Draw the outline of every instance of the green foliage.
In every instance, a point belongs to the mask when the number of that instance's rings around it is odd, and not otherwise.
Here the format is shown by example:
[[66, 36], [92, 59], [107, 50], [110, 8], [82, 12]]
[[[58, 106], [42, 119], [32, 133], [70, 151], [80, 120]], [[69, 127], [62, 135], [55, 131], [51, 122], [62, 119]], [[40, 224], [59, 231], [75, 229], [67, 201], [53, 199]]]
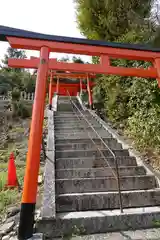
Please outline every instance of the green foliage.
[[9, 47], [7, 50], [7, 53], [5, 55], [3, 60], [2, 61], [2, 62], [4, 65], [5, 70], [9, 72], [10, 71], [14, 72], [12, 71], [19, 72], [17, 73], [24, 71], [24, 70], [19, 68], [15, 68], [14, 70], [13, 69], [8, 67], [8, 59], [10, 58], [25, 59], [26, 57], [25, 51], [20, 50]]
[[110, 41], [115, 41], [120, 36], [126, 33], [136, 25], [136, 26], [141, 25], [141, 26], [146, 24], [143, 19], [148, 16], [150, 9], [150, 1], [140, 0], [135, 0], [131, 1], [125, 0], [100, 0], [102, 1], [97, 0], [91, 1], [93, 0], [75, 0], [77, 12], [77, 21], [80, 29], [83, 34], [87, 37], [91, 39], [104, 39]]
[[83, 65], [84, 61], [79, 57], [73, 56], [72, 61], [72, 62], [77, 63], [82, 63]]
[[5, 55], [3, 61], [2, 59], [3, 64], [2, 68], [0, 70], [0, 94], [7, 95], [8, 91], [11, 91], [16, 88], [20, 90], [18, 91], [34, 92], [35, 88], [35, 75], [30, 75], [32, 74], [24, 69], [19, 69], [9, 68], [7, 64], [8, 64], [8, 58], [16, 58], [21, 59], [26, 58], [25, 52], [16, 49], [8, 48], [7, 52]]
[[[138, 146], [142, 148], [148, 148], [160, 149], [160, 126], [159, 122], [160, 112], [160, 93], [157, 85], [157, 81], [153, 79], [145, 79], [136, 77], [132, 78], [131, 77], [109, 76], [99, 75], [96, 80], [96, 86], [93, 91], [94, 103], [98, 108], [103, 109], [108, 119], [118, 126], [122, 123], [125, 127], [125, 132], [134, 139]], [[106, 0], [94, 0], [75, 0], [77, 13], [77, 20], [80, 30], [87, 38], [129, 43], [145, 43], [155, 44], [155, 39], [157, 39], [158, 33], [155, 33], [151, 27], [152, 14], [150, 14], [152, 5], [150, 0], [146, 1], [142, 0], [126, 1], [128, 0]], [[120, 59], [111, 59], [111, 65], [116, 66], [143, 68], [147, 68], [152, 64], [142, 61], [135, 61]], [[93, 63], [99, 63], [99, 57], [93, 57]]]
[[[0, 212], [1, 214], [5, 212], [5, 208], [6, 209], [8, 205], [19, 202], [20, 200], [20, 195], [22, 194], [18, 193], [18, 190], [16, 189], [14, 190], [12, 190], [0, 191]], [[1, 216], [2, 218], [2, 215]]]
[[12, 100], [15, 101], [19, 101], [20, 99], [20, 93], [19, 89], [15, 88], [14, 88], [12, 92]]
[[80, 97], [82, 101], [82, 102], [87, 103], [88, 103], [88, 95], [87, 91], [82, 91], [80, 95]]
[[[7, 179], [7, 171], [3, 172], [1, 172], [0, 179], [0, 214], [2, 218], [2, 213], [4, 213], [8, 205], [16, 203], [16, 204], [19, 203], [21, 195], [21, 194], [18, 189], [12, 189], [14, 190], [7, 189], [9, 190], [4, 190], [4, 187], [6, 183]], [[17, 169], [17, 175], [18, 181], [21, 187], [22, 187], [23, 183], [24, 175], [24, 166]]]
[[23, 119], [27, 118], [31, 116], [31, 107], [27, 106], [25, 103], [25, 102], [14, 101], [12, 105], [14, 110], [13, 117], [21, 117]]

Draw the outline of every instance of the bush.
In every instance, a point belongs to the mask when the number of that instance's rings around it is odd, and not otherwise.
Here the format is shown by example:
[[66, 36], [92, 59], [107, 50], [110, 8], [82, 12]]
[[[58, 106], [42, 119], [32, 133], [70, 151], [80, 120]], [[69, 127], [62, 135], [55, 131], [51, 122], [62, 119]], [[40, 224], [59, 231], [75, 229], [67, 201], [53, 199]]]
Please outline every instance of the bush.
[[15, 117], [20, 117], [24, 119], [30, 117], [31, 115], [31, 109], [27, 106], [26, 106], [24, 102], [14, 102], [13, 105], [13, 110], [14, 108], [13, 115]]
[[83, 103], [88, 103], [88, 92], [86, 91], [82, 91], [80, 95], [80, 97]]
[[14, 88], [12, 92], [12, 100], [15, 101], [19, 101], [20, 99], [20, 91], [16, 88]]

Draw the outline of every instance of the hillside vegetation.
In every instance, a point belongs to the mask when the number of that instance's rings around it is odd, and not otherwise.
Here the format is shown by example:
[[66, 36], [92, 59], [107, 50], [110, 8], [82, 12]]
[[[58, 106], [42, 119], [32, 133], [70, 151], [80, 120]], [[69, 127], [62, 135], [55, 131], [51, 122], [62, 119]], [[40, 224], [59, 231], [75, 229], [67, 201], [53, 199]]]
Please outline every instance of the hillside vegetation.
[[[132, 138], [138, 147], [142, 150], [150, 151], [158, 153], [160, 150], [160, 92], [156, 79], [146, 79], [134, 77], [107, 76], [101, 75], [96, 79], [97, 84], [94, 90], [94, 100], [99, 103], [104, 112], [105, 116], [114, 123], [115, 126], [122, 128], [125, 133]], [[160, 46], [159, 35], [159, 17], [158, 13], [159, 7], [156, 3], [156, 1], [142, 0], [135, 0], [131, 1], [123, 0], [100, 0], [91, 1], [93, 0], [75, 0], [78, 26], [83, 35], [90, 39], [97, 39], [109, 41], [128, 43], [134, 43], [149, 44], [153, 46]], [[131, 61], [119, 59], [115, 60], [111, 59], [111, 64], [115, 66], [136, 67], [148, 67], [151, 63], [140, 61]], [[93, 57], [93, 63], [99, 61], [98, 57]]]

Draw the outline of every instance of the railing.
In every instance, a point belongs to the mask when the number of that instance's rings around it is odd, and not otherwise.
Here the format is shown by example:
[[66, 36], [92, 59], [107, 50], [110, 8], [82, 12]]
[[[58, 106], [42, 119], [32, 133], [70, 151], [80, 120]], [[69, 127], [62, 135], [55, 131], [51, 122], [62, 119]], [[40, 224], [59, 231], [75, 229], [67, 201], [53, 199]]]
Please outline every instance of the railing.
[[20, 98], [21, 100], [32, 101], [34, 100], [35, 94], [34, 92], [30, 93], [25, 92], [21, 92], [21, 97]]
[[[34, 96], [35, 94], [34, 93], [20, 92], [20, 100], [33, 101], [34, 100]], [[12, 100], [12, 96], [10, 91], [9, 94], [5, 95], [0, 95], [0, 100]]]
[[97, 132], [88, 120], [76, 105], [72, 100], [70, 95], [68, 91], [67, 91], [69, 98], [70, 101], [72, 106], [73, 111], [79, 121], [81, 122], [81, 120], [78, 115], [76, 111], [75, 112], [74, 107], [76, 108], [82, 117], [87, 123], [89, 126], [98, 137], [105, 147], [106, 147], [113, 157], [115, 162], [115, 171], [113, 170], [106, 157], [101, 150], [97, 145], [91, 136], [86, 127], [82, 125], [83, 129], [84, 127], [84, 132], [87, 133], [88, 136], [99, 152], [104, 160], [105, 160], [108, 166], [111, 170], [117, 182], [117, 186], [119, 197], [119, 204], [121, 213], [123, 213], [122, 195], [121, 193], [120, 182], [119, 170], [118, 166], [118, 162], [116, 156], [109, 146], [108, 146]]
[[[34, 101], [35, 95], [35, 93], [33, 92], [29, 93], [24, 91], [22, 92], [20, 92], [20, 100], [29, 101]], [[12, 93], [10, 92], [6, 95], [0, 95], [0, 102], [2, 99], [2, 101], [6, 100], [7, 101], [12, 100]], [[46, 99], [48, 96], [48, 94], [46, 94]]]

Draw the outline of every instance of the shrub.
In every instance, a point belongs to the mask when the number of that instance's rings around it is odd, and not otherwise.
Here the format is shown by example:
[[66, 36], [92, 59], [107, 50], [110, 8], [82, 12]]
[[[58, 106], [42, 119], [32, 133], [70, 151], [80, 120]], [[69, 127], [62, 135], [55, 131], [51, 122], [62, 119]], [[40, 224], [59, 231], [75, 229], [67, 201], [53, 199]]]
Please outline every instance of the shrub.
[[20, 99], [20, 93], [19, 89], [15, 88], [14, 88], [12, 92], [12, 100], [15, 101], [19, 101]]
[[20, 117], [24, 119], [30, 117], [31, 115], [31, 109], [27, 106], [26, 106], [24, 102], [13, 102], [13, 110], [14, 108], [13, 112], [13, 116], [16, 117]]
[[83, 103], [88, 103], [88, 92], [86, 91], [87, 92], [83, 91], [82, 91], [80, 95], [80, 97]]

